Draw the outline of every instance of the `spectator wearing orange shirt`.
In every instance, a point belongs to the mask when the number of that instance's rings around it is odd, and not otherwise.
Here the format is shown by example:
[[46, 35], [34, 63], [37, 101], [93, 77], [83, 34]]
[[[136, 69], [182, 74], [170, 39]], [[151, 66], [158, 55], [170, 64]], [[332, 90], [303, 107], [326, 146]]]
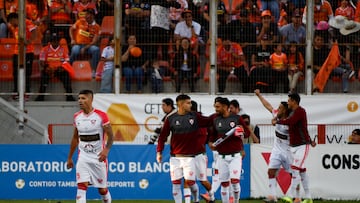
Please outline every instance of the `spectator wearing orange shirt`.
[[281, 43], [274, 45], [274, 52], [270, 57], [270, 58], [269, 62], [272, 68], [273, 72], [273, 92], [276, 92], [278, 83], [282, 83], [283, 87], [283, 92], [286, 93], [289, 91], [288, 69], [288, 62], [287, 55], [282, 51], [283, 47]]
[[[24, 44], [26, 45], [26, 49], [25, 64], [26, 64], [25, 71], [26, 69], [25, 78], [25, 90], [28, 94], [31, 90], [30, 86], [31, 82], [32, 66], [34, 58], [34, 46], [32, 43], [36, 38], [37, 31], [37, 26], [33, 24], [30, 20], [26, 19], [25, 22], [25, 31], [26, 33], [25, 40]], [[17, 13], [12, 13], [8, 15], [8, 28], [12, 35], [16, 40], [15, 47], [14, 46], [13, 65], [14, 69], [13, 67], [14, 88], [13, 92], [18, 94], [18, 59], [19, 49], [18, 44], [19, 30], [18, 26], [19, 22]], [[18, 99], [18, 95], [14, 95], [12, 99]], [[25, 99], [29, 99], [29, 95], [25, 95]]]
[[353, 20], [355, 16], [355, 12], [354, 8], [350, 5], [349, 0], [341, 0], [341, 3], [339, 7], [337, 8], [336, 8], [335, 12], [335, 16], [340, 15], [341, 15], [347, 18], [347, 20]]
[[41, 36], [47, 29], [47, 22], [49, 19], [47, 3], [47, 0], [27, 0], [26, 5], [26, 18], [31, 20], [38, 28], [38, 37], [42, 38], [42, 36]]
[[355, 11], [354, 21], [359, 22], [360, 22], [360, 1], [358, 1], [357, 4]]
[[89, 9], [93, 9], [94, 11], [94, 15], [97, 15], [98, 11], [97, 12], [96, 4], [90, 0], [81, 0], [79, 1], [74, 3], [73, 8], [73, 12], [75, 20], [76, 21], [80, 19], [81, 18], [85, 18], [86, 14], [86, 10]]
[[240, 44], [232, 42], [228, 34], [224, 34], [222, 37], [223, 43], [217, 48], [217, 71], [219, 75], [218, 86], [218, 93], [224, 93], [226, 86], [226, 81], [229, 75], [229, 74], [233, 74], [242, 82], [243, 92], [250, 92], [249, 80], [248, 73], [248, 65], [245, 58], [242, 48]]
[[[321, 21], [325, 21], [328, 22], [334, 16], [333, 14], [333, 10], [331, 5], [328, 1], [324, 0], [314, 0], [314, 16], [313, 21], [315, 25]], [[307, 7], [305, 7], [304, 10], [302, 21], [305, 25], [306, 23], [306, 19]]]
[[71, 48], [70, 62], [71, 64], [75, 61], [79, 54], [84, 54], [86, 53], [91, 55], [91, 59], [90, 61], [93, 72], [93, 77], [95, 77], [95, 72], [98, 63], [100, 59], [100, 49], [97, 45], [101, 33], [100, 29], [100, 25], [95, 22], [95, 11], [92, 9], [87, 9], [85, 19], [80, 19], [75, 22], [70, 28], [70, 32], [69, 33], [71, 41], [72, 49]]
[[299, 50], [299, 45], [297, 45], [297, 42], [293, 41], [289, 43], [290, 44], [288, 56], [289, 67], [288, 76], [289, 82], [290, 92], [296, 92], [296, 86], [301, 75], [302, 76], [303, 75], [303, 71], [305, 63], [304, 58], [302, 54]]
[[4, 38], [8, 37], [7, 22], [7, 17], [10, 13], [14, 13], [17, 12], [18, 8], [18, 0], [0, 0], [0, 38]]
[[[52, 33], [50, 40], [50, 43], [46, 46], [42, 48], [39, 58], [40, 62], [41, 69], [41, 79], [39, 93], [45, 93], [47, 87], [51, 78], [56, 77], [62, 82], [67, 94], [68, 93], [72, 93], [71, 81], [69, 73], [62, 67], [63, 64], [69, 61], [69, 57], [67, 49], [59, 45], [60, 36], [56, 33]], [[39, 95], [34, 101], [44, 101], [44, 95]], [[72, 95], [67, 95], [66, 98], [67, 101], [75, 101]]]
[[69, 25], [72, 24], [71, 11], [72, 13], [72, 5], [70, 1], [71, 0], [53, 0], [50, 7], [50, 11], [51, 29], [56, 31], [60, 36], [66, 38], [67, 42], [69, 39], [69, 35], [68, 33]]

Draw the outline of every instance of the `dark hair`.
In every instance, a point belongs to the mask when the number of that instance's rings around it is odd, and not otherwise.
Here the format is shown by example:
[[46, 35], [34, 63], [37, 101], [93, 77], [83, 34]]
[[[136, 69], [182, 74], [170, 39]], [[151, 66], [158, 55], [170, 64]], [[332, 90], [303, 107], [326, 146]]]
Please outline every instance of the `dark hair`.
[[13, 19], [18, 19], [18, 14], [16, 13], [11, 13], [7, 16], [7, 20], [8, 22]]
[[239, 102], [235, 99], [234, 99], [230, 101], [229, 105], [231, 105], [235, 107], [236, 108], [240, 108]]
[[297, 93], [292, 93], [288, 95], [289, 98], [293, 100], [298, 104], [299, 104], [301, 99], [299, 94]]
[[219, 102], [221, 104], [228, 106], [230, 105], [230, 100], [229, 102], [228, 98], [220, 97], [222, 98], [220, 98], [215, 102]]
[[81, 90], [79, 93], [79, 95], [82, 94], [87, 94], [85, 95], [90, 94], [92, 97], [93, 95], [94, 94], [92, 90], [84, 89], [85, 90]]
[[244, 119], [249, 119], [250, 122], [250, 115], [246, 114], [242, 114], [241, 117]]
[[191, 105], [192, 103], [191, 110], [191, 111], [198, 112], [198, 107], [197, 109], [198, 105], [197, 102], [192, 100], [191, 101]]
[[167, 105], [172, 107], [173, 109], [174, 107], [174, 101], [170, 98], [165, 98], [161, 101]]
[[181, 94], [176, 97], [176, 102], [186, 100], [191, 99], [190, 96], [183, 94]]
[[284, 105], [284, 107], [286, 110], [286, 115], [289, 115], [291, 111], [291, 109], [289, 109], [288, 104], [286, 101], [281, 101], [280, 103], [283, 107]]
[[360, 135], [360, 129], [355, 129], [351, 132], [357, 135]]
[[218, 102], [222, 97], [219, 96], [214, 99], [214, 103]]
[[[295, 56], [295, 64], [297, 65], [299, 62], [299, 53], [300, 53], [297, 46], [298, 46], [296, 41], [291, 41], [290, 44], [290, 46], [295, 46], [296, 47]], [[290, 51], [290, 47], [288, 51], [288, 56], [290, 56], [291, 52]]]

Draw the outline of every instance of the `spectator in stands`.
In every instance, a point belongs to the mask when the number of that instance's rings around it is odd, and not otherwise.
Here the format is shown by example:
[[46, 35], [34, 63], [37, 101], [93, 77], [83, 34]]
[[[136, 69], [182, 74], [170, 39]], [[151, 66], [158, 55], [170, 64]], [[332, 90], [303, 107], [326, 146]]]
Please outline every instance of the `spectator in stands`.
[[181, 84], [183, 83], [184, 79], [187, 79], [189, 86], [191, 92], [195, 92], [195, 83], [197, 76], [198, 78], [197, 71], [197, 70], [199, 63], [197, 56], [193, 52], [190, 43], [191, 43], [189, 38], [183, 37], [180, 41], [180, 47], [177, 53], [175, 54], [174, 61], [173, 65], [175, 70], [174, 74], [175, 80], [176, 92], [179, 93], [181, 89]]
[[103, 72], [102, 70], [101, 78], [101, 82], [100, 93], [112, 93], [114, 65], [114, 46], [115, 44], [114, 39], [110, 39], [109, 42], [108, 46], [105, 47], [102, 52], [101, 56], [101, 60], [104, 61]]
[[348, 144], [360, 144], [360, 129], [355, 129], [351, 132], [353, 133], [349, 136], [349, 140]]
[[[250, 23], [252, 23], [256, 28], [257, 26], [257, 25], [261, 23], [261, 13], [260, 9], [261, 5], [258, 1], [254, 0], [247, 0], [249, 1], [244, 1], [236, 6], [235, 9], [236, 10], [240, 11], [240, 18], [242, 14], [242, 10], [246, 9], [248, 16], [247, 14]], [[257, 32], [256, 35], [258, 34]]]
[[190, 40], [194, 53], [197, 54], [198, 52], [198, 38], [200, 34], [201, 29], [201, 25], [198, 23], [192, 20], [192, 14], [190, 10], [185, 10], [182, 14], [182, 18], [185, 20], [180, 22], [176, 25], [174, 32], [174, 39], [176, 42], [176, 51], [179, 51], [181, 44], [182, 38], [186, 37]]
[[269, 61], [271, 53], [273, 52], [272, 47], [267, 40], [260, 40], [260, 44], [252, 54], [251, 58], [250, 79], [251, 86], [255, 86], [255, 89], [261, 89], [262, 92], [266, 92], [267, 93], [271, 92], [272, 88], [271, 89], [272, 83], [272, 72]]
[[[331, 4], [326, 0], [314, 0], [314, 15], [313, 22], [315, 25], [321, 21], [325, 21], [328, 22], [332, 17], [333, 19], [333, 10]], [[305, 25], [306, 23], [306, 12], [307, 8], [305, 5], [302, 21]]]
[[260, 40], [264, 40], [270, 42], [268, 43], [272, 44], [277, 41], [279, 41], [279, 33], [277, 24], [271, 21], [272, 17], [272, 15], [270, 11], [268, 10], [266, 10], [261, 13], [261, 23], [257, 29], [259, 30], [259, 34], [257, 36], [257, 42], [260, 42]]
[[72, 23], [71, 14], [72, 10], [72, 6], [70, 1], [68, 0], [53, 0], [50, 7], [50, 19], [52, 24], [67, 24]]
[[278, 0], [261, 0], [261, 10], [263, 11], [268, 10], [272, 13], [275, 18], [276, 19], [274, 19], [276, 23], [279, 21], [280, 13], [279, 3]]
[[[242, 114], [241, 116], [244, 121], [244, 122], [254, 133], [258, 139], [259, 141], [258, 143], [260, 143], [260, 134], [260, 130], [258, 126], [251, 123], [250, 115], [246, 114]], [[243, 143], [245, 144], [249, 144], [254, 143], [251, 136], [247, 137], [249, 138], [243, 138]]]
[[355, 16], [355, 12], [354, 8], [350, 5], [349, 0], [341, 0], [341, 2], [340, 6], [336, 8], [335, 12], [335, 16], [336, 16], [340, 15], [346, 17], [348, 21], [349, 20], [353, 20]]
[[240, 11], [239, 18], [238, 20], [234, 20], [230, 22], [227, 26], [226, 32], [230, 34], [231, 36], [232, 41], [240, 44], [244, 52], [246, 59], [250, 61], [251, 55], [251, 54], [255, 48], [256, 40], [256, 31], [255, 26], [251, 23], [249, 21], [249, 15], [248, 10], [244, 9]]
[[245, 58], [242, 48], [239, 43], [232, 42], [229, 34], [225, 34], [221, 36], [222, 40], [222, 44], [217, 48], [217, 64], [218, 66], [217, 71], [219, 75], [218, 86], [218, 93], [224, 93], [226, 86], [226, 82], [229, 75], [232, 74], [238, 78], [242, 84], [243, 92], [250, 92], [250, 89], [248, 77], [248, 65]]
[[51, 30], [56, 30], [56, 31], [60, 36], [65, 38], [68, 42], [70, 40], [69, 37], [68, 31], [69, 27], [72, 23], [72, 14], [71, 16], [72, 10], [72, 5], [70, 1], [71, 0], [53, 0], [49, 9], [50, 9]]
[[135, 34], [137, 37], [137, 43], [140, 44], [148, 43], [152, 43], [152, 39], [147, 36], [149, 35], [148, 31], [150, 27], [150, 4], [148, 1], [142, 0], [135, 0], [133, 1], [127, 1], [125, 4], [125, 22], [126, 34]]
[[98, 62], [100, 59], [100, 49], [97, 44], [101, 33], [100, 26], [96, 23], [95, 18], [95, 11], [92, 9], [88, 9], [84, 11], [86, 12], [85, 18], [81, 18], [74, 23], [70, 28], [69, 34], [70, 36], [72, 48], [71, 47], [70, 63], [72, 64], [77, 58], [80, 54], [84, 54], [86, 53], [91, 55], [90, 63], [92, 68], [92, 76], [95, 77], [95, 73], [97, 66]]
[[44, 33], [48, 28], [49, 15], [48, 8], [47, 0], [27, 0], [26, 5], [26, 18], [31, 20], [38, 28], [37, 30], [38, 32], [37, 37], [41, 39], [42, 39], [42, 36]]
[[286, 53], [283, 52], [283, 45], [280, 43], [278, 43], [272, 47], [274, 47], [274, 52], [270, 57], [270, 58], [269, 62], [273, 71], [273, 92], [277, 92], [277, 85], [282, 82], [283, 89], [283, 93], [285, 93], [289, 92], [288, 68], [288, 61]]
[[245, 114], [245, 113], [242, 108], [241, 108], [239, 103], [238, 100], [234, 99], [230, 101], [229, 110], [230, 112], [234, 114], [239, 115]]
[[18, 0], [0, 0], [0, 38], [7, 38], [8, 36], [7, 23], [7, 16], [11, 13], [16, 13], [18, 9]]
[[161, 46], [161, 54], [163, 59], [167, 59], [168, 50], [168, 46], [170, 39], [169, 31], [170, 31], [169, 8], [172, 7], [176, 8], [180, 8], [182, 6], [175, 0], [152, 0], [150, 4], [151, 4], [150, 23], [150, 37], [151, 41], [150, 42], [154, 45], [151, 45], [150, 52], [151, 56], [150, 57], [151, 60], [158, 58], [158, 47]]
[[301, 20], [301, 16], [302, 16], [299, 9], [295, 9], [292, 14], [292, 18], [291, 19], [292, 23], [286, 25], [282, 27], [281, 26], [280, 33], [282, 37], [282, 42], [287, 45], [288, 44], [291, 42], [296, 42], [297, 44], [301, 44], [305, 43], [306, 35], [306, 31], [304, 26], [302, 25]]
[[163, 77], [165, 74], [165, 67], [160, 66], [159, 60], [153, 60], [149, 72], [151, 76], [150, 77], [151, 79], [152, 93], [161, 93], [163, 90]]
[[125, 78], [125, 84], [126, 92], [129, 93], [131, 92], [131, 84], [133, 80], [135, 80], [137, 85], [137, 93], [141, 93], [143, 89], [143, 81], [146, 68], [148, 64], [148, 62], [146, 58], [144, 53], [140, 54], [142, 55], [138, 57], [131, 55], [131, 49], [137, 46], [137, 40], [135, 35], [129, 35], [127, 41], [127, 45], [122, 47], [122, 56], [121, 58], [123, 70], [123, 75]]
[[[25, 90], [27, 93], [31, 92], [31, 82], [32, 66], [34, 58], [34, 47], [33, 42], [35, 41], [37, 33], [37, 26], [33, 24], [29, 19], [25, 19], [25, 39], [24, 43], [26, 46], [26, 52], [25, 61], [23, 65], [25, 65]], [[17, 13], [10, 13], [7, 18], [8, 25], [8, 29], [12, 37], [16, 39], [14, 50], [13, 61], [13, 76], [14, 88], [13, 92], [18, 94], [18, 60], [19, 48], [18, 44], [19, 34], [19, 26], [18, 28], [19, 21]], [[13, 95], [13, 99], [18, 99], [19, 94]], [[25, 95], [25, 99], [27, 100], [29, 99], [29, 95]]]
[[288, 50], [288, 55], [287, 53], [289, 65], [288, 75], [290, 91], [291, 92], [293, 93], [296, 92], [296, 86], [300, 77], [303, 75], [303, 72], [305, 64], [304, 58], [301, 52], [299, 51], [297, 42], [293, 41], [294, 42], [290, 42], [290, 46]]
[[100, 24], [104, 16], [113, 16], [114, 14], [114, 0], [100, 0], [98, 4], [98, 13], [96, 17], [97, 19], [96, 21]]
[[[63, 67], [64, 63], [68, 63], [69, 59], [69, 55], [66, 48], [62, 47], [59, 43], [60, 39], [59, 35], [56, 33], [52, 33], [50, 40], [50, 43], [41, 50], [40, 56], [41, 78], [40, 84], [39, 93], [43, 94], [45, 92], [50, 80], [55, 77], [59, 79], [62, 82], [66, 92], [68, 94], [72, 93], [71, 80], [69, 72]], [[35, 101], [44, 101], [44, 95], [40, 95], [36, 97]], [[75, 101], [72, 95], [66, 95], [66, 101]]]
[[[224, 25], [228, 23], [229, 15], [226, 10], [226, 7], [223, 1], [221, 0], [218, 1], [217, 10], [217, 25]], [[209, 11], [210, 7], [209, 2], [205, 2], [202, 8], [202, 19], [205, 21], [201, 22], [202, 29], [203, 27], [208, 33], [209, 29], [210, 17]]]
[[94, 15], [95, 17], [98, 13], [96, 6], [96, 4], [90, 0], [79, 0], [73, 4], [73, 17], [75, 21], [80, 20], [78, 19], [84, 18], [85, 20], [87, 12], [86, 11], [90, 9], [94, 11]]
[[[323, 64], [327, 58], [330, 50], [329, 50], [328, 46], [325, 45], [324, 41], [324, 37], [322, 34], [322, 33], [316, 31], [314, 32], [313, 49], [313, 65], [312, 69], [313, 75], [312, 74], [313, 80], [319, 71]], [[317, 87], [313, 84], [313, 90], [311, 91], [315, 92], [319, 91]]]
[[360, 1], [358, 1], [355, 9], [354, 21], [359, 22], [360, 22]]

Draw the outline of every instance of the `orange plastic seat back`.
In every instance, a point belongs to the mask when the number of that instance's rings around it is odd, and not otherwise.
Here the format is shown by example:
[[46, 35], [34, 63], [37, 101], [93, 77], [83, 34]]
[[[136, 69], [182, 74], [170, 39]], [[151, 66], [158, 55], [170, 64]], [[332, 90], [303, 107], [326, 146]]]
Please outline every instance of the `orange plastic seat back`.
[[0, 61], [0, 81], [9, 81], [13, 80], [13, 65], [12, 60], [5, 60], [7, 61], [3, 60], [5, 61]]
[[89, 62], [90, 61], [83, 60], [85, 61], [74, 61], [72, 65], [73, 68], [75, 73], [75, 78], [74, 76], [73, 80], [78, 81], [91, 81], [92, 79], [92, 71], [91, 66]]

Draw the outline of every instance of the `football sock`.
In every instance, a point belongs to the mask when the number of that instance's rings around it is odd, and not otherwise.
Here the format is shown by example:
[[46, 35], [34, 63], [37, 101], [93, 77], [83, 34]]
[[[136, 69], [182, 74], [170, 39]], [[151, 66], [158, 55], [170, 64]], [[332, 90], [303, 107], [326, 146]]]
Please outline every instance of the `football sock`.
[[275, 199], [276, 197], [276, 178], [269, 178], [269, 184], [270, 196], [274, 197]]
[[229, 188], [231, 187], [227, 186], [228, 187], [221, 186], [221, 195], [222, 203], [229, 203]]
[[184, 197], [185, 203], [191, 203], [191, 192], [190, 188], [185, 188], [183, 189], [184, 195]]
[[195, 202], [199, 202], [199, 188], [197, 183], [196, 183], [191, 186], [190, 187], [193, 198], [194, 203]]
[[78, 189], [77, 188], [76, 203], [86, 203], [86, 192], [87, 192], [86, 190]]
[[232, 186], [232, 192], [234, 199], [235, 203], [236, 201], [237, 203], [240, 198], [241, 188], [240, 183], [234, 183], [236, 184], [231, 184]]
[[111, 203], [112, 201], [111, 195], [109, 191], [106, 191], [108, 192], [104, 195], [101, 195], [102, 199], [102, 202], [105, 203]]
[[173, 193], [173, 197], [175, 201], [175, 203], [182, 203], [182, 197], [181, 184], [171, 184], [174, 186], [172, 187]]
[[290, 192], [291, 191], [289, 196], [292, 197], [294, 197], [296, 194], [296, 188], [300, 182], [301, 180], [300, 174], [298, 170], [293, 170], [292, 175], [292, 180], [290, 188]]
[[214, 193], [217, 193], [215, 192], [219, 189], [220, 185], [219, 176], [217, 173], [217, 169], [215, 169], [215, 172], [212, 178], [212, 186], [211, 186], [213, 194]]
[[304, 173], [300, 173], [302, 185], [305, 193], [305, 198], [311, 199], [311, 196], [309, 188], [309, 178], [306, 172], [302, 172]]

